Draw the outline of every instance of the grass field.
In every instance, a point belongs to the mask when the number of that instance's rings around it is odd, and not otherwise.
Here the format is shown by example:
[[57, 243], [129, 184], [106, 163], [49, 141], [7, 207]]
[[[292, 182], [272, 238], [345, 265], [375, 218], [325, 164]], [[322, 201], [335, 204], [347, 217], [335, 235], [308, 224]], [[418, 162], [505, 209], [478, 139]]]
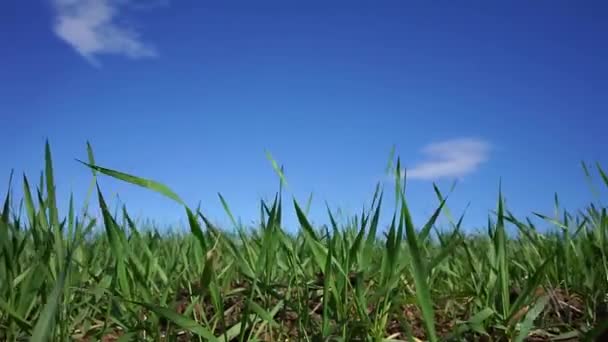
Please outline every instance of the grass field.
[[[202, 212], [183, 203], [179, 196], [163, 185], [97, 166], [89, 145], [88, 160], [81, 165], [93, 172], [89, 201], [96, 198], [103, 217], [98, 221], [87, 214], [87, 202], [77, 207], [71, 200], [68, 213], [58, 213], [50, 147], [47, 143], [44, 175], [34, 183], [24, 175], [20, 185], [24, 193], [23, 199], [12, 199], [7, 191], [0, 222], [0, 340], [109, 341], [329, 341], [465, 340], [562, 341], [593, 340], [605, 328], [608, 281], [607, 208], [592, 202], [583, 211], [569, 213], [560, 207], [556, 196], [556, 216], [540, 217], [554, 228], [552, 234], [540, 234], [530, 219], [514, 217], [503, 205], [501, 190], [497, 189], [496, 212], [491, 214], [485, 234], [473, 236], [463, 233], [461, 215], [451, 218], [445, 196], [436, 188], [438, 211], [426, 222], [412, 222], [399, 176], [393, 189], [376, 188], [371, 207], [346, 222], [336, 222], [328, 210], [326, 227], [311, 227], [306, 214], [307, 205], [283, 197], [280, 188], [273, 203], [260, 203], [261, 226], [254, 230], [239, 229], [229, 233], [213, 226]], [[132, 221], [126, 208], [118, 215], [111, 212], [95, 179], [100, 176], [117, 178], [156, 191], [183, 205], [191, 234], [163, 234]], [[285, 210], [295, 210], [302, 229], [296, 236], [281, 230], [281, 216]], [[597, 174], [602, 185], [608, 186], [608, 178], [599, 165], [580, 173], [592, 178]], [[452, 219], [452, 231], [438, 231], [433, 223], [442, 214]], [[393, 218], [387, 233], [378, 224], [380, 215]], [[383, 203], [397, 200], [396, 212], [383, 212]], [[518, 230], [517, 238], [509, 238], [505, 232], [508, 227]], [[100, 234], [91, 233], [96, 226], [103, 227]], [[273, 162], [276, 173], [282, 176], [278, 165]], [[232, 217], [228, 203], [223, 202], [228, 214]]]

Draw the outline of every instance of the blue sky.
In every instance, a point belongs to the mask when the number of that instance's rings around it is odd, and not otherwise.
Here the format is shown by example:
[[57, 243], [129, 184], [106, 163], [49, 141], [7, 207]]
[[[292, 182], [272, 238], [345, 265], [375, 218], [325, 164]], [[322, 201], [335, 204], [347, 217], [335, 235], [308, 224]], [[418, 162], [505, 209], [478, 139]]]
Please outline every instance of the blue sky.
[[[431, 187], [434, 180], [446, 191], [454, 178], [460, 181], [448, 203], [457, 215], [470, 202], [464, 225], [483, 225], [495, 205], [500, 178], [509, 208], [523, 216], [535, 211], [551, 214], [554, 191], [568, 208], [577, 209], [592, 199], [579, 162], [600, 162], [608, 169], [607, 143], [608, 111], [608, 48], [606, 44], [608, 5], [602, 1], [407, 2], [389, 1], [305, 1], [208, 2], [198, 1], [72, 0], [10, 1], [0, 3], [0, 112], [3, 153], [0, 170], [7, 180], [11, 169], [35, 179], [42, 168], [45, 138], [51, 141], [59, 193], [65, 200], [71, 190], [81, 202], [88, 188], [91, 173], [74, 159], [86, 159], [85, 142], [90, 140], [100, 165], [164, 182], [194, 207], [200, 201], [204, 212], [218, 222], [228, 222], [217, 196], [220, 191], [245, 225], [259, 217], [259, 198], [272, 198], [279, 182], [264, 154], [267, 149], [284, 166], [289, 184], [286, 194], [304, 203], [313, 192], [312, 220], [326, 223], [325, 201], [348, 212], [359, 211], [371, 198], [377, 180], [392, 188], [383, 173], [392, 145], [408, 170], [408, 196], [415, 220], [421, 224], [437, 204]], [[170, 223], [184, 218], [183, 208], [160, 195], [103, 177], [99, 182], [107, 198], [118, 192], [133, 215]], [[293, 225], [293, 209], [287, 201], [287, 223]], [[1, 183], [0, 192], [5, 194], [6, 182]]]

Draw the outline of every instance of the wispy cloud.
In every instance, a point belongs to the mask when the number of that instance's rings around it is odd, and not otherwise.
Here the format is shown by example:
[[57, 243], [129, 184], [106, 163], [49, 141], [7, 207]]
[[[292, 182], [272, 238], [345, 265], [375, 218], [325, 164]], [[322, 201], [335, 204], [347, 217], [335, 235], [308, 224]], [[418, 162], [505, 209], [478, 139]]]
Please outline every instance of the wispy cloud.
[[150, 57], [156, 57], [158, 53], [154, 47], [141, 41], [139, 33], [123, 21], [119, 22], [121, 6], [129, 5], [130, 0], [51, 0], [55, 11], [55, 19], [53, 29], [56, 35], [69, 44], [81, 55], [94, 65], [100, 65], [95, 56], [101, 54], [113, 54], [122, 55], [134, 59]]
[[469, 138], [461, 138], [432, 143], [423, 148], [422, 152], [427, 158], [421, 162], [406, 169], [406, 179], [433, 180], [441, 178], [461, 178], [477, 170], [480, 165], [488, 160], [491, 145], [487, 142], [479, 139]]

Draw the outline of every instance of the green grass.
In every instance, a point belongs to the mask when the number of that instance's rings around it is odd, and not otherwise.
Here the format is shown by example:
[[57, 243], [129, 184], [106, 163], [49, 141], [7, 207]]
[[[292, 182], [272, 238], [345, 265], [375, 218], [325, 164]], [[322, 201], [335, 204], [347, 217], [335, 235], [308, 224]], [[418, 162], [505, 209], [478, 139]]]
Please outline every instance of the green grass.
[[[492, 341], [504, 340], [523, 341], [531, 336], [562, 341], [592, 339], [603, 331], [608, 290], [607, 208], [593, 201], [583, 210], [572, 214], [561, 208], [556, 195], [554, 215], [534, 214], [553, 227], [552, 233], [541, 235], [529, 218], [515, 218], [505, 206], [502, 189], [498, 187], [496, 210], [488, 219], [486, 234], [466, 235], [462, 226], [464, 214], [454, 220], [448, 208], [449, 199], [436, 186], [437, 210], [426, 222], [412, 222], [402, 181], [400, 162], [394, 167], [396, 209], [391, 213], [384, 212], [385, 191], [380, 184], [372, 195], [372, 206], [344, 222], [337, 222], [328, 207], [328, 226], [313, 227], [307, 217], [310, 200], [304, 207], [296, 199], [284, 199], [285, 174], [270, 154], [266, 154], [280, 179], [280, 187], [272, 203], [260, 201], [260, 228], [250, 231], [238, 225], [226, 200], [219, 194], [219, 198], [236, 229], [230, 233], [212, 225], [203, 212], [189, 206], [166, 185], [96, 165], [91, 147], [87, 144], [88, 160], [79, 165], [93, 171], [89, 194], [79, 213], [70, 196], [68, 213], [58, 213], [51, 150], [47, 142], [45, 153], [45, 170], [35, 187], [24, 174], [22, 181], [23, 199], [11, 199], [12, 173], [0, 218], [0, 341], [97, 341], [101, 340], [182, 341], [322, 341], [475, 340], [485, 336]], [[188, 234], [162, 233], [132, 220], [124, 206], [120, 213], [112, 213], [96, 178], [111, 177], [160, 193], [183, 206], [190, 230]], [[295, 210], [301, 228], [295, 236], [281, 229], [284, 210]], [[608, 178], [599, 165], [593, 169], [583, 166], [589, 180], [596, 170], [603, 185], [608, 186]], [[99, 221], [89, 215], [89, 201], [96, 197], [101, 214]], [[435, 223], [441, 214], [450, 219], [452, 230], [439, 230]], [[393, 219], [386, 232], [378, 223], [386, 214]], [[508, 228], [517, 229], [517, 238], [508, 238]], [[94, 227], [104, 228], [97, 234]]]

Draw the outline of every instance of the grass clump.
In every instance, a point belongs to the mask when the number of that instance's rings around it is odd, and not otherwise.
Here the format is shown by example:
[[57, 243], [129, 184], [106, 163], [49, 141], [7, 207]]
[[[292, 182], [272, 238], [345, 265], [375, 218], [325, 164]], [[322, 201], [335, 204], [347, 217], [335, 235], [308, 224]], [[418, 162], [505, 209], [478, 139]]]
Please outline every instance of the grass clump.
[[[462, 230], [463, 215], [451, 221], [451, 231], [439, 231], [435, 225], [440, 214], [448, 214], [446, 197], [434, 186], [439, 204], [433, 215], [418, 230], [410, 215], [399, 160], [395, 172], [396, 208], [383, 238], [379, 226], [385, 190], [378, 184], [370, 208], [340, 224], [328, 209], [328, 226], [312, 227], [302, 206], [294, 199], [291, 203], [301, 227], [295, 236], [282, 230], [284, 174], [271, 158], [282, 184], [272, 203], [260, 201], [261, 225], [251, 232], [235, 223], [236, 231], [231, 233], [216, 228], [200, 210], [191, 208], [166, 185], [96, 165], [91, 147], [87, 145], [88, 161], [81, 163], [93, 172], [90, 194], [96, 193], [101, 218], [90, 217], [87, 200], [78, 214], [70, 197], [68, 214], [58, 213], [50, 146], [46, 143], [45, 172], [34, 189], [25, 175], [19, 211], [12, 210], [14, 202], [7, 190], [0, 217], [0, 341], [130, 341], [445, 341], [495, 341], [596, 340], [606, 328], [606, 299], [608, 287], [607, 209], [592, 203], [575, 215], [561, 210], [556, 196], [556, 217], [535, 214], [556, 228], [556, 232], [542, 235], [529, 218], [517, 219], [505, 206], [500, 187], [495, 214], [489, 218], [485, 235], [466, 235]], [[121, 213], [112, 214], [95, 178], [101, 173], [160, 193], [184, 206], [191, 234], [164, 234], [134, 222], [124, 206]], [[508, 238], [507, 225], [517, 228], [517, 238]], [[597, 169], [604, 184], [608, 186], [608, 178], [598, 164]], [[230, 217], [234, 220], [227, 201], [219, 197]], [[93, 231], [96, 226], [104, 227], [101, 235]]]

